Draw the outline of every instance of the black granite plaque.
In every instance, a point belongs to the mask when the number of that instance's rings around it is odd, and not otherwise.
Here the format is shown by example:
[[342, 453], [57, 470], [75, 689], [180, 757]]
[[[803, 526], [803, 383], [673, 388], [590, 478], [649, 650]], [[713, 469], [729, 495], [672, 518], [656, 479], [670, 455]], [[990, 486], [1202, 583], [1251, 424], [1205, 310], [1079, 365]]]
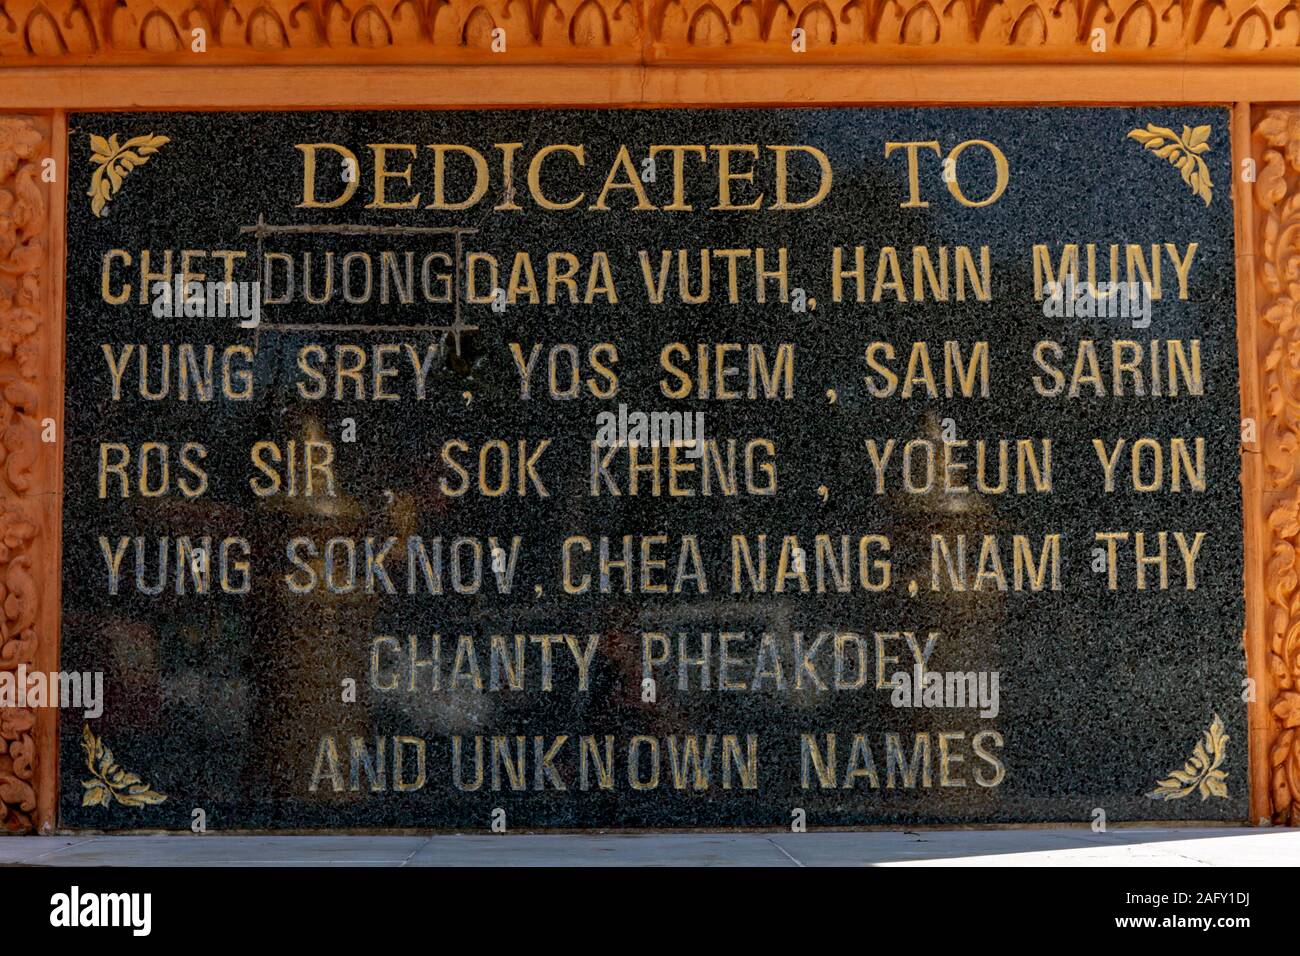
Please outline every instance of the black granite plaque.
[[103, 715], [63, 711], [61, 821], [83, 828], [564, 827], [820, 826], [889, 823], [1243, 819], [1248, 811], [1229, 114], [1213, 108], [825, 110], [77, 114], [71, 119], [62, 668], [105, 675]]

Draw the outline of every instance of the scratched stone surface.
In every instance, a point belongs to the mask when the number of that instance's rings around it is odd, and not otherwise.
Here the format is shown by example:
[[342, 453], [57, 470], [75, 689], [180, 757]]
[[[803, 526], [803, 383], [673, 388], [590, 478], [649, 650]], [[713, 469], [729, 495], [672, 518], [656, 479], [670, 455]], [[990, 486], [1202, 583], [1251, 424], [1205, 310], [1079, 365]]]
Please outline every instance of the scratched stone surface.
[[[1228, 112], [1214, 108], [76, 114], [70, 118], [62, 668], [105, 675], [103, 715], [63, 710], [60, 820], [69, 828], [188, 828], [200, 808], [209, 828], [424, 828], [789, 827], [802, 809], [809, 825], [1059, 821], [1244, 819], [1247, 811], [1238, 399]], [[1034, 244], [1047, 246], [1053, 270], [1071, 243], [1086, 271], [1090, 242], [1103, 281], [1114, 244], [1125, 277], [1130, 243], [1150, 269], [1154, 247], [1163, 291], [1146, 324], [1121, 317], [1047, 316], [1035, 293]], [[598, 413], [700, 412], [715, 459], [640, 445], [634, 495], [628, 446], [599, 447], [592, 491]], [[180, 271], [185, 249], [191, 273], [260, 285], [258, 319], [157, 314], [154, 284]], [[972, 706], [903, 706], [890, 685], [934, 636], [925, 672], [998, 676], [995, 716]], [[946, 394], [944, 342], [989, 344], [988, 395]], [[943, 490], [973, 480], [977, 442], [1011, 441], [1009, 489]], [[1039, 453], [1051, 439], [1051, 493], [1017, 489], [1017, 439]], [[1196, 342], [1201, 394], [1151, 394]], [[1032, 590], [1014, 536], [1038, 558], [1056, 540], [1055, 582]], [[1116, 344], [1144, 376], [1146, 395], [1115, 394]], [[769, 397], [750, 355], [776, 369], [786, 343], [792, 376]], [[926, 342], [937, 395], [914, 364], [912, 395], [900, 396], [916, 342]], [[863, 302], [849, 276], [834, 300], [834, 248], [849, 271], [861, 246]], [[895, 440], [881, 494], [866, 443]], [[914, 246], [928, 250], [947, 301], [917, 276]], [[314, 206], [305, 206], [303, 144], [339, 144], [315, 149]], [[959, 582], [934, 555], [937, 540], [966, 558]], [[1109, 492], [1094, 439], [1110, 451], [1123, 438]], [[756, 249], [773, 273], [786, 249], [786, 278], [755, 282]], [[1136, 587], [1135, 533], [1145, 534], [1145, 588]], [[376, 149], [385, 143], [383, 202], [376, 202]], [[527, 399], [511, 343], [532, 366]], [[923, 492], [926, 454], [936, 455], [935, 487]], [[701, 296], [700, 249], [711, 266], [709, 298]], [[738, 535], [750, 549], [753, 577], [734, 552]], [[734, 440], [735, 494], [723, 480]], [[912, 491], [900, 463], [911, 442]], [[201, 391], [212, 345], [211, 400]], [[304, 454], [317, 454], [309, 496]]]

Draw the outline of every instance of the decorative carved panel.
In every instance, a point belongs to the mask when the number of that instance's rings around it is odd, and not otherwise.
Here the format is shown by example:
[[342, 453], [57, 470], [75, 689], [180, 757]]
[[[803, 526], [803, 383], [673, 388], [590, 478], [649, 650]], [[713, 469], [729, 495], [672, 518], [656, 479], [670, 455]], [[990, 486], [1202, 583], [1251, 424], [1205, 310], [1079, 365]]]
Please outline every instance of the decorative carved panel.
[[[0, 671], [47, 669], [58, 636], [49, 632], [39, 616], [58, 599], [47, 590], [57, 578], [53, 546], [52, 451], [55, 445], [42, 442], [42, 419], [52, 414], [41, 403], [58, 400], [46, 383], [50, 355], [49, 188], [42, 176], [53, 174], [44, 161], [49, 153], [50, 126], [45, 119], [0, 115]], [[37, 823], [38, 764], [54, 754], [41, 731], [50, 714], [31, 707], [0, 707], [0, 823], [9, 830], [32, 829]]]
[[[726, 59], [730, 62], [797, 62], [797, 58], [855, 63], [900, 60], [980, 61], [997, 48], [1005, 59], [1095, 61], [1102, 53], [1152, 61], [1300, 61], [1300, 0], [857, 0], [0, 0], [0, 63], [206, 63], [223, 62], [310, 63], [373, 58], [392, 63], [493, 62], [506, 52], [509, 62], [663, 62]], [[802, 29], [805, 50], [795, 51], [794, 30]]]
[[1296, 737], [1300, 726], [1300, 107], [1266, 110], [1254, 129], [1257, 176], [1254, 193], [1258, 210], [1255, 241], [1258, 307], [1261, 315], [1260, 346], [1265, 357], [1261, 373], [1263, 420], [1260, 435], [1268, 526], [1266, 588], [1268, 604], [1269, 743], [1270, 799], [1274, 822], [1300, 825], [1300, 738]]

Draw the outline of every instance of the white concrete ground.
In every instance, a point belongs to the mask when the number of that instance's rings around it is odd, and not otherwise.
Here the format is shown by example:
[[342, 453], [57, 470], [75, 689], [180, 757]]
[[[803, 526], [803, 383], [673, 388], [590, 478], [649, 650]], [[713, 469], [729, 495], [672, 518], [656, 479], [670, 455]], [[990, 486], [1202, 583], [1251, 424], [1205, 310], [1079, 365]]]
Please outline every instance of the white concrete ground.
[[291, 836], [188, 835], [30, 836], [0, 838], [0, 865], [75, 866], [118, 865], [181, 866], [782, 866], [1162, 866], [1300, 866], [1300, 830], [1229, 828], [1120, 828], [1097, 834], [1084, 827], [986, 830], [840, 831], [736, 833], [732, 832], [630, 834], [541, 834], [397, 836], [347, 835]]

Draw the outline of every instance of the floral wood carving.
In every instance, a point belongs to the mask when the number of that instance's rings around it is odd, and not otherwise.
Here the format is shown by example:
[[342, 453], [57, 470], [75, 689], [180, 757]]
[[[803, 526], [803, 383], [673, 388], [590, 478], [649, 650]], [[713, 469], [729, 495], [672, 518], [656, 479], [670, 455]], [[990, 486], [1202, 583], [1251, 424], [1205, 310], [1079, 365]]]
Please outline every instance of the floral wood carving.
[[1262, 215], [1257, 227], [1259, 304], [1263, 321], [1261, 346], [1267, 349], [1262, 383], [1265, 420], [1260, 433], [1266, 495], [1272, 508], [1268, 516], [1270, 558], [1265, 582], [1269, 604], [1268, 636], [1269, 708], [1272, 719], [1269, 752], [1271, 806], [1275, 822], [1300, 825], [1297, 789], [1300, 785], [1300, 631], [1300, 435], [1300, 109], [1269, 109], [1254, 129], [1258, 170], [1254, 194]]
[[[30, 669], [37, 666], [39, 589], [37, 583], [40, 556], [36, 553], [41, 523], [33, 470], [41, 449], [37, 381], [43, 356], [40, 348], [45, 289], [47, 210], [46, 189], [41, 180], [41, 159], [45, 153], [47, 136], [30, 118], [0, 116], [0, 670], [15, 671], [21, 663]], [[33, 829], [36, 822], [37, 712], [32, 708], [0, 708], [0, 824], [11, 830]]]
[[1300, 0], [0, 0], [0, 62], [151, 62], [163, 57], [169, 62], [325, 62], [372, 51], [389, 63], [493, 61], [493, 31], [502, 30], [511, 61], [633, 62], [708, 59], [727, 46], [729, 60], [790, 60], [792, 30], [803, 29], [809, 57], [854, 62], [911, 59], [930, 51], [948, 58], [981, 60], [996, 48], [1007, 58], [1040, 56], [1096, 58], [1097, 30], [1103, 31], [1107, 54], [1140, 53], [1146, 59], [1214, 59], [1269, 50], [1300, 60]]

